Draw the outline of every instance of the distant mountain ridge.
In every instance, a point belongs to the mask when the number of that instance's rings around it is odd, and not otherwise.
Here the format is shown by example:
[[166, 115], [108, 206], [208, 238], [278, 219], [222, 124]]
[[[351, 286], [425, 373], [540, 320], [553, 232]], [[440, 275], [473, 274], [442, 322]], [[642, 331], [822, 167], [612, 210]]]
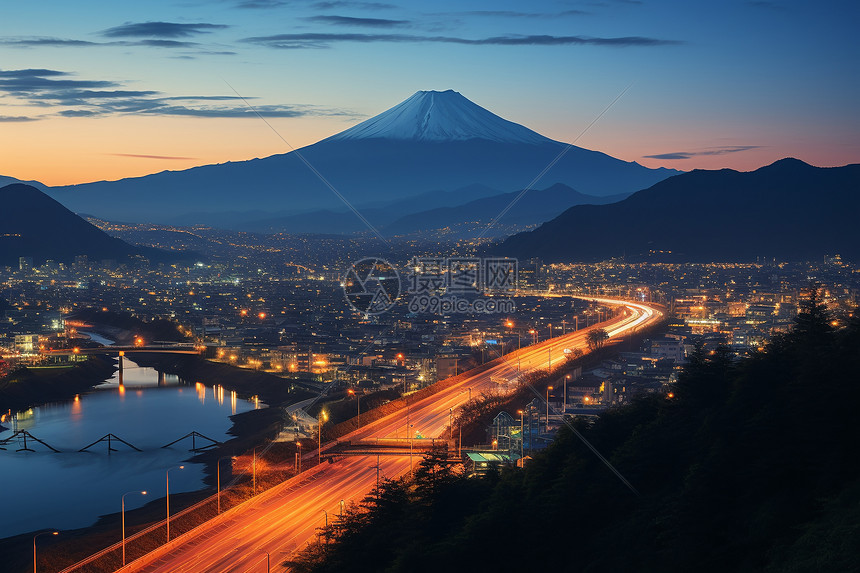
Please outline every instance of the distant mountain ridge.
[[[477, 184], [508, 193], [524, 187], [565, 149], [566, 145], [499, 117], [451, 90], [444, 92], [418, 92], [400, 104], [345, 131], [299, 150], [302, 156], [356, 207], [362, 208], [414, 198], [427, 193], [454, 190]], [[47, 192], [74, 211], [113, 221], [173, 223], [182, 218], [187, 225], [211, 218], [229, 222], [235, 213], [235, 228], [256, 218], [241, 213], [257, 211], [296, 215], [315, 210], [343, 211], [345, 205], [313, 174], [294, 152], [258, 159], [197, 167], [181, 171], [167, 171], [136, 178], [52, 188]], [[636, 163], [622, 161], [605, 154], [572, 146], [547, 174], [545, 181], [558, 181], [588, 195], [606, 196], [637, 191], [678, 172], [666, 169], [648, 169]]]
[[[563, 184], [558, 183], [546, 189], [533, 189], [523, 194], [519, 191], [504, 194], [481, 186], [473, 186], [453, 192], [423, 194], [415, 198], [361, 210], [362, 215], [385, 236], [403, 235], [456, 228], [455, 234], [464, 237], [472, 237], [486, 230], [489, 237], [504, 235], [550, 220], [571, 206], [581, 204], [603, 204], [618, 201], [628, 196], [596, 197], [580, 193]], [[369, 231], [365, 224], [349, 210], [343, 209], [337, 211], [321, 210], [298, 214], [255, 220], [240, 225], [240, 230], [268, 233], [316, 233], [349, 234]], [[513, 205], [492, 228], [487, 229], [490, 222], [501, 215], [509, 205]]]
[[[490, 237], [510, 234], [507, 230], [510, 226], [525, 227], [536, 225], [550, 220], [573, 205], [613, 203], [622, 199], [627, 195], [604, 197], [598, 197], [581, 193], [560, 182], [546, 189], [533, 189], [525, 192], [517, 191], [474, 200], [455, 207], [441, 207], [404, 216], [381, 229], [388, 235], [405, 234], [441, 228], [453, 227], [468, 221], [472, 223], [472, 228]], [[489, 227], [490, 223], [494, 223], [493, 227]]]
[[615, 204], [575, 206], [533, 231], [512, 236], [495, 249], [498, 253], [521, 258], [538, 257], [547, 262], [592, 261], [623, 257], [633, 260], [716, 261], [752, 261], [759, 257], [774, 257], [780, 260], [818, 260], [826, 254], [839, 254], [848, 259], [860, 260], [860, 228], [857, 224], [857, 214], [860, 207], [860, 164], [831, 168], [814, 167], [794, 158], [787, 158], [751, 172], [698, 170], [668, 178]]

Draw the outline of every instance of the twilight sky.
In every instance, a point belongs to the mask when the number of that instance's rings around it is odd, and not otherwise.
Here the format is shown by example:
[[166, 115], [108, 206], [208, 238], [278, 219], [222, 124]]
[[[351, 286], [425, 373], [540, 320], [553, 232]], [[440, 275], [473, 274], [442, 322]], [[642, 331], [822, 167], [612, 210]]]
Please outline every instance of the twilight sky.
[[55, 185], [112, 179], [287, 152], [289, 148], [235, 96], [228, 84], [253, 104], [294, 148], [310, 144], [389, 108], [421, 89], [453, 89], [493, 112], [559, 141], [573, 141], [620, 92], [633, 86], [576, 144], [651, 167], [752, 169], [790, 155], [821, 166], [860, 162], [860, 38], [856, 31], [860, 10], [856, 2], [614, 0], [576, 1], [439, 0], [431, 2], [324, 0], [149, 0], [141, 2], [47, 0], [4, 4], [0, 23], [0, 174]]

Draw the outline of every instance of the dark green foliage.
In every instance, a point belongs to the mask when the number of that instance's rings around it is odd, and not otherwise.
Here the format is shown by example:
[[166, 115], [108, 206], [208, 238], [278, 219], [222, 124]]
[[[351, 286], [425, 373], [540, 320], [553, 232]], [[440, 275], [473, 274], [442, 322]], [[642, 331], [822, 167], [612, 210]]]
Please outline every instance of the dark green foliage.
[[855, 411], [860, 403], [860, 320], [835, 332], [822, 305], [814, 296], [798, 317], [796, 328], [747, 361], [733, 361], [728, 349], [696, 353], [680, 379], [673, 399], [655, 396], [607, 413], [593, 423], [572, 423], [641, 493], [639, 497], [626, 488], [569, 429], [563, 428], [556, 441], [524, 470], [505, 468], [482, 479], [465, 479], [448, 472], [442, 453], [435, 453], [417, 469], [415, 483], [390, 482], [382, 488], [379, 503], [371, 496], [363, 512], [351, 514], [341, 536], [319, 551], [309, 570], [317, 572], [384, 571], [388, 572], [553, 570], [590, 572], [617, 571], [860, 571], [860, 460], [856, 446], [860, 420]]

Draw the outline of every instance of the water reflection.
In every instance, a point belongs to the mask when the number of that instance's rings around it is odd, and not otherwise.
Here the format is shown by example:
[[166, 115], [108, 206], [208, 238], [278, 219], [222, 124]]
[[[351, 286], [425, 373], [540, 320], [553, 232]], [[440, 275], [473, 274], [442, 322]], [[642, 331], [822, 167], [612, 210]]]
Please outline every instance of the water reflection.
[[[71, 528], [91, 525], [101, 515], [118, 511], [121, 493], [137, 489], [151, 491], [153, 495], [138, 499], [126, 498], [127, 510], [164, 495], [164, 468], [183, 463], [192, 456], [185, 441], [166, 449], [160, 447], [194, 431], [219, 441], [226, 441], [231, 423], [228, 416], [259, 407], [258, 401], [238, 400], [233, 391], [228, 404], [224, 404], [224, 387], [213, 388], [215, 400], [206, 400], [207, 387], [201, 383], [194, 384], [195, 392], [183, 392], [191, 387], [174, 375], [162, 375], [150, 368], [142, 368], [125, 357], [122, 385], [117, 375], [101, 384], [92, 392], [62, 403], [54, 403], [14, 414], [5, 424], [11, 429], [0, 433], [0, 439], [9, 437], [15, 430], [25, 430], [62, 452], [57, 454], [38, 444], [34, 445], [35, 453], [16, 453], [12, 442], [6, 451], [0, 450], [0, 502], [6, 518], [0, 521], [0, 538], [43, 528]], [[186, 470], [171, 476], [171, 493], [199, 489], [202, 484], [202, 466], [186, 463]], [[114, 441], [116, 451], [108, 454], [106, 445], [99, 444], [86, 453], [78, 450], [108, 434], [113, 434], [144, 451], [138, 452]]]

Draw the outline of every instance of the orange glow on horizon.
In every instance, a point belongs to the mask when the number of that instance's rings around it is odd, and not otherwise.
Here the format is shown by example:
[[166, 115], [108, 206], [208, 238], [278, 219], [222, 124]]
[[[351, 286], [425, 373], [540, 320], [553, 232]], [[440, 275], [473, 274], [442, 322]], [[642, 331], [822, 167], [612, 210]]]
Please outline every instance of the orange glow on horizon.
[[[8, 166], [1, 174], [24, 180], [35, 180], [51, 186], [71, 185], [99, 181], [112, 181], [130, 177], [139, 177], [168, 170], [177, 171], [199, 166], [263, 158], [291, 151], [281, 141], [259, 137], [260, 119], [159, 117], [116, 116], [97, 118], [48, 118], [38, 121], [4, 124], [4, 141], [16, 143], [0, 144], [0, 155]], [[268, 118], [275, 128], [290, 135], [289, 141], [296, 149], [309, 145], [358, 123], [357, 119], [307, 117], [303, 118]], [[17, 115], [44, 116], [44, 108], [21, 108]]]

